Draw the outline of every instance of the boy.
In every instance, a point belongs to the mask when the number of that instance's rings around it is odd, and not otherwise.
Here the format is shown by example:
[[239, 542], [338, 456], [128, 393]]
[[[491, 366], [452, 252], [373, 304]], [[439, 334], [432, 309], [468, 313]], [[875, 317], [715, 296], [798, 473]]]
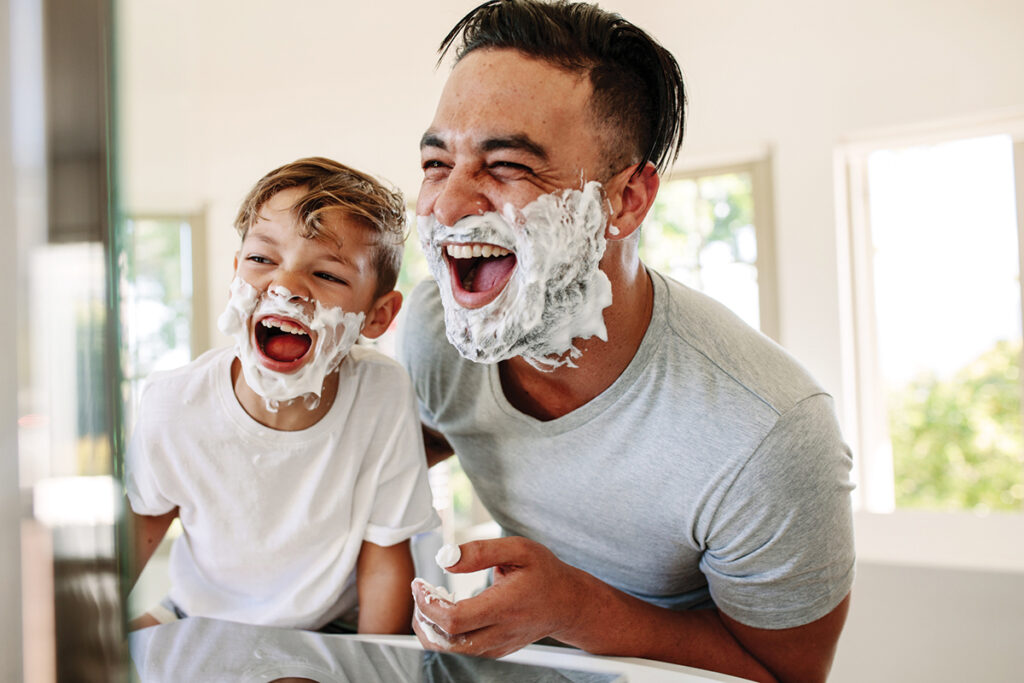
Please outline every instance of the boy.
[[126, 486], [135, 529], [136, 572], [140, 572], [176, 516], [185, 531], [172, 547], [169, 571], [172, 587], [166, 600], [130, 625], [135, 629], [190, 615], [275, 626], [320, 629], [331, 623], [351, 623], [358, 603], [358, 631], [378, 633], [411, 632], [412, 605], [409, 586], [414, 576], [408, 538], [438, 525], [427, 482], [421, 432], [409, 379], [399, 364], [368, 348], [352, 345], [360, 334], [374, 339], [386, 331], [400, 309], [402, 297], [394, 288], [401, 262], [405, 209], [400, 195], [366, 175], [325, 158], [307, 158], [275, 169], [258, 182], [243, 203], [235, 224], [242, 238], [229, 302], [218, 326], [236, 340], [235, 347], [209, 351], [181, 369], [156, 374], [147, 382], [126, 464]]

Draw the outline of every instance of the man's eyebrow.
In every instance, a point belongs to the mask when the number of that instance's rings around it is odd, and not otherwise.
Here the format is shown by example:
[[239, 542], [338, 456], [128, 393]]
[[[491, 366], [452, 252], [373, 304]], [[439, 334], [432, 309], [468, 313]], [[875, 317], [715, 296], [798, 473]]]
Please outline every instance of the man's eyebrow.
[[420, 147], [422, 149], [426, 147], [435, 147], [446, 151], [447, 147], [443, 139], [437, 134], [429, 130], [421, 136]]
[[[489, 152], [499, 150], [519, 150], [524, 151], [542, 160], [548, 160], [548, 154], [545, 148], [525, 134], [510, 134], [485, 139], [479, 146], [481, 152]], [[448, 147], [444, 139], [438, 133], [429, 130], [421, 136], [420, 148], [432, 147], [447, 151]]]
[[485, 152], [510, 149], [524, 151], [540, 159], [545, 160], [549, 159], [546, 151], [541, 145], [534, 141], [524, 134], [514, 134], [512, 135], [491, 138], [484, 140], [480, 147]]

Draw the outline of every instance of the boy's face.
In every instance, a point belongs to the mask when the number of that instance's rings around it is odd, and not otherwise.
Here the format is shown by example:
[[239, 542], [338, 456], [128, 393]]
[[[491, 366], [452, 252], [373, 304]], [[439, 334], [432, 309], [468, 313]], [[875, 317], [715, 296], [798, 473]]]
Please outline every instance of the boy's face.
[[347, 312], [369, 314], [376, 298], [377, 274], [372, 259], [373, 233], [361, 223], [337, 211], [328, 213], [324, 218], [323, 238], [313, 239], [300, 237], [298, 219], [292, 212], [293, 204], [306, 193], [305, 188], [290, 188], [273, 195], [259, 211], [260, 218], [248, 230], [237, 257], [237, 275], [261, 292], [265, 292], [272, 286], [285, 287], [292, 295], [306, 299], [311, 313], [314, 300], [326, 308], [340, 307]]
[[[365, 324], [372, 328], [367, 334], [374, 337], [382, 299], [376, 297], [377, 279], [371, 256], [373, 234], [368, 228], [338, 211], [325, 215], [323, 237], [312, 239], [300, 236], [298, 219], [292, 211], [293, 204], [306, 192], [303, 188], [292, 188], [277, 193], [261, 208], [257, 222], [250, 227], [236, 257], [236, 277], [249, 285], [248, 304], [228, 305], [249, 320], [238, 319], [239, 344], [246, 340], [243, 358], [269, 372], [271, 384], [280, 388], [259, 392], [269, 398], [284, 399], [298, 387], [288, 377], [305, 380], [310, 372], [322, 378], [324, 372], [331, 373]], [[314, 379], [310, 387], [302, 380], [303, 393], [319, 391], [321, 379]]]

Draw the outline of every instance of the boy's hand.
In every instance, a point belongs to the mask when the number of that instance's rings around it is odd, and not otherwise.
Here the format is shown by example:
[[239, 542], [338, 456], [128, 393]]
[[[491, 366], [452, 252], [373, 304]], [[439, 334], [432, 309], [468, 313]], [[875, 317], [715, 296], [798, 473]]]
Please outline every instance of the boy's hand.
[[562, 562], [546, 547], [520, 536], [466, 543], [461, 546], [461, 559], [447, 570], [454, 573], [468, 573], [494, 567], [494, 584], [478, 595], [456, 602], [447, 601], [421, 580], [413, 581], [412, 591], [416, 604], [413, 626], [424, 648], [489, 657], [501, 657], [548, 636], [555, 638], [575, 625], [587, 603], [586, 574]]

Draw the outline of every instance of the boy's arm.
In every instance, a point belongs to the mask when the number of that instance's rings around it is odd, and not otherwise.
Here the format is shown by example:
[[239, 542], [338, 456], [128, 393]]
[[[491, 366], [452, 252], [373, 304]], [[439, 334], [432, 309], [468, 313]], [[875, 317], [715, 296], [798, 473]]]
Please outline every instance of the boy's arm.
[[428, 468], [446, 459], [454, 454], [454, 450], [443, 435], [439, 432], [430, 428], [422, 424], [422, 429], [425, 449], [427, 457], [427, 464]]
[[126, 501], [126, 508], [131, 516], [133, 528], [133, 563], [131, 569], [129, 585], [133, 587], [137, 581], [139, 576], [165, 535], [171, 523], [178, 515], [179, 509], [176, 507], [164, 515], [154, 516], [140, 515], [131, 510], [130, 504]]
[[415, 576], [415, 572], [408, 539], [391, 546], [379, 546], [364, 539], [357, 562], [357, 585], [359, 604], [358, 633], [378, 633], [407, 634], [412, 633], [413, 602], [409, 587]]

